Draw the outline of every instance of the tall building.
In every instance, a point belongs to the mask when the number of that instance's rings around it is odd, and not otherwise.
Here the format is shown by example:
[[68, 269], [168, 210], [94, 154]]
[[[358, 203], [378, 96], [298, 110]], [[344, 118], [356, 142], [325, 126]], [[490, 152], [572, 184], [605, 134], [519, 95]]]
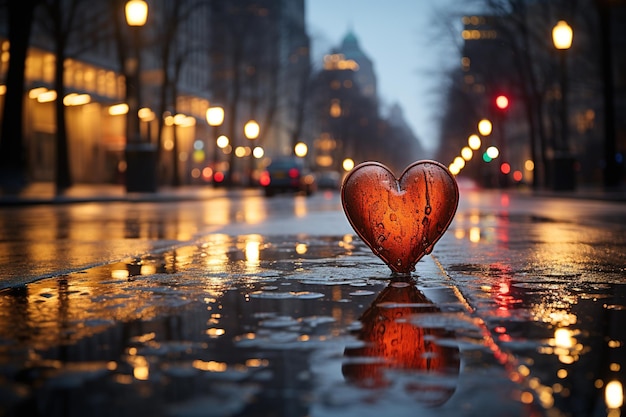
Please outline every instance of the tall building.
[[343, 160], [348, 158], [357, 163], [368, 160], [382, 162], [399, 173], [409, 163], [424, 156], [423, 151], [419, 142], [408, 126], [399, 107], [393, 107], [388, 120], [384, 120], [379, 113], [379, 106], [377, 94], [377, 81], [372, 60], [361, 50], [357, 37], [352, 31], [348, 31], [340, 45], [332, 50], [324, 57], [323, 68], [316, 77], [314, 106], [316, 118], [317, 137], [315, 141], [315, 163], [320, 170], [329, 169], [341, 170]]
[[373, 99], [377, 99], [377, 83], [372, 60], [368, 57], [360, 47], [358, 39], [352, 30], [349, 30], [344, 37], [340, 46], [332, 50], [330, 54], [342, 56], [346, 62], [355, 62], [358, 66], [358, 71], [355, 71], [355, 80], [362, 94], [366, 97]]

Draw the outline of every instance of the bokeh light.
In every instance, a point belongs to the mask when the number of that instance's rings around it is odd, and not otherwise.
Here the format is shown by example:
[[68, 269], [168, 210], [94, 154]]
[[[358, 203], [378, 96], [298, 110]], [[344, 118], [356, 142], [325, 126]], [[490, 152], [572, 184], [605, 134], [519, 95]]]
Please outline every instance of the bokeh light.
[[495, 146], [491, 146], [487, 148], [486, 153], [492, 160], [497, 158], [499, 155], [499, 151], [497, 147]]
[[487, 136], [491, 134], [492, 133], [492, 129], [493, 127], [491, 122], [487, 119], [483, 119], [479, 121], [478, 125], [478, 129], [479, 133], [483, 136]]
[[472, 160], [471, 159], [473, 155], [473, 152], [471, 148], [467, 146], [466, 146], [462, 148], [461, 153], [462, 158], [466, 161]]
[[468, 137], [468, 144], [471, 150], [478, 150], [481, 146], [481, 140], [479, 136], [475, 134], [473, 134]]

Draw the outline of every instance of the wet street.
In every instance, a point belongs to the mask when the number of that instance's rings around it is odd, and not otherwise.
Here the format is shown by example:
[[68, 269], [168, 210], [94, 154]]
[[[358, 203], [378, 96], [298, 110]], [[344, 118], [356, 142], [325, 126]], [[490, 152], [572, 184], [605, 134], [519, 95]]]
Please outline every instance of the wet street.
[[346, 416], [573, 416], [623, 416], [626, 358], [626, 203], [531, 195], [519, 192], [461, 190], [457, 214], [433, 252], [420, 260], [411, 276], [396, 275], [359, 240], [343, 213], [338, 192], [319, 192], [310, 197], [282, 195], [267, 199], [254, 189], [197, 200], [149, 202], [98, 202], [0, 207], [0, 416]]

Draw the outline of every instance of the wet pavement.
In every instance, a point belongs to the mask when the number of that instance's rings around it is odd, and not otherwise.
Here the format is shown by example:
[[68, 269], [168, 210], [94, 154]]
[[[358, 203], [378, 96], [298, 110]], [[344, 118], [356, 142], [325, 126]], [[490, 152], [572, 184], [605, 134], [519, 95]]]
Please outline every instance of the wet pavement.
[[0, 291], [0, 416], [154, 415], [167, 416], [479, 416], [619, 416], [623, 409], [626, 356], [626, 208], [624, 203], [530, 196], [522, 193], [461, 191], [459, 210], [447, 233], [410, 276], [395, 275], [356, 237], [342, 213], [338, 193], [319, 193], [310, 198], [287, 196], [266, 199], [252, 192], [234, 196], [219, 195], [198, 201], [114, 202], [0, 208], [0, 270], [4, 289]]

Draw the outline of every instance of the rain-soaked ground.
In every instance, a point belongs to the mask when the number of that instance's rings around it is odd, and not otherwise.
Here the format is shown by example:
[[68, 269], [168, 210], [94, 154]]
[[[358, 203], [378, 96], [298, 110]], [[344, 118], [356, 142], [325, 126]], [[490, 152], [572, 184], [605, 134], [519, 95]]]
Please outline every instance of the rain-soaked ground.
[[507, 198], [490, 207], [486, 200], [462, 200], [457, 216], [431, 256], [423, 257], [412, 276], [395, 276], [354, 234], [294, 234], [258, 233], [248, 224], [248, 233], [205, 233], [180, 245], [165, 245], [121, 262], [107, 263], [0, 291], [0, 416], [306, 416], [619, 416], [623, 408], [626, 359], [626, 231], [619, 209], [597, 221], [580, 205], [560, 217], [559, 207], [575, 207], [568, 203], [533, 202], [524, 211]]

